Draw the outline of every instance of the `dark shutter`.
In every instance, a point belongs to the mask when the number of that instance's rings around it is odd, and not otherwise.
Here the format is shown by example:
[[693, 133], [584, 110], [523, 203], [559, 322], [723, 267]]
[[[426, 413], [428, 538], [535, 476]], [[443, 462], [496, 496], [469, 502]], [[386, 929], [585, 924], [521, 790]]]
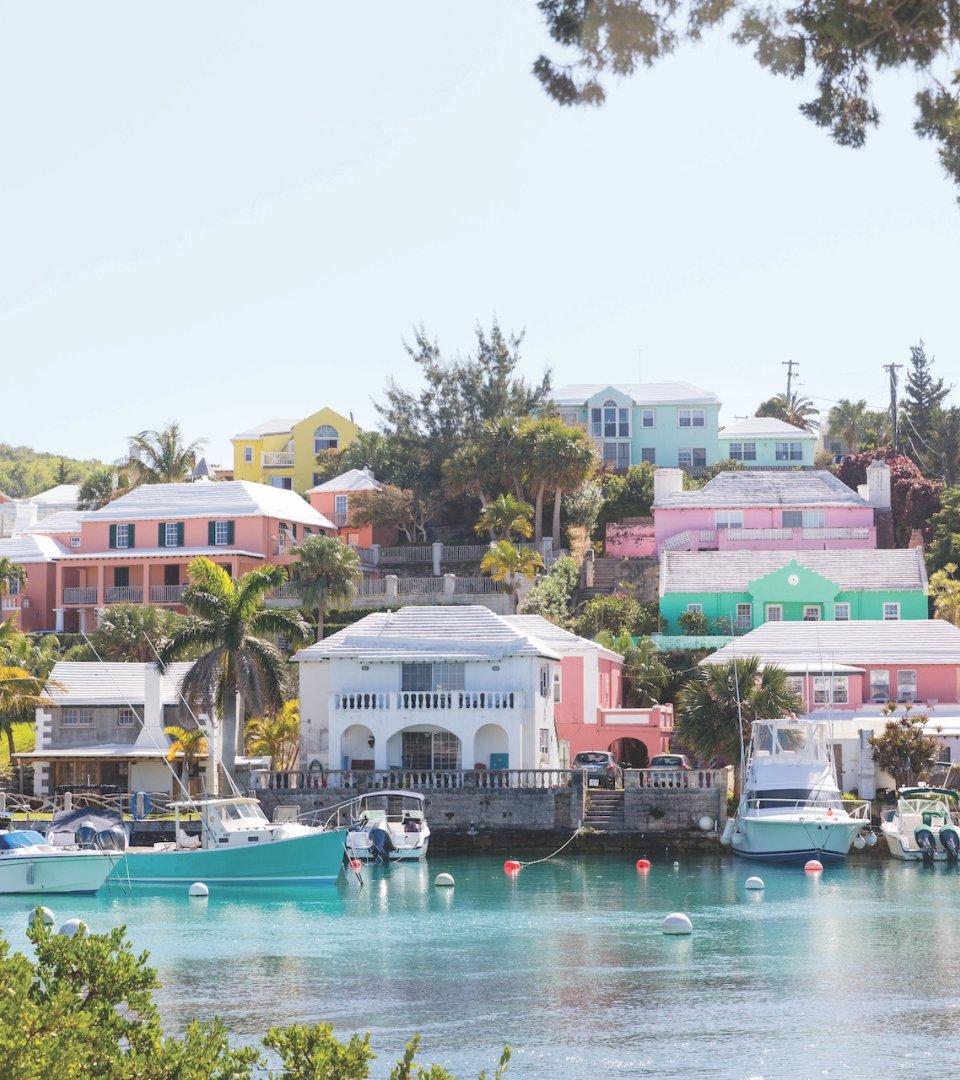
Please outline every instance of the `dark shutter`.
[[132, 523], [128, 527], [128, 548], [135, 548], [135, 527]]
[[227, 521], [227, 543], [231, 545], [234, 543], [234, 521]]
[[184, 537], [184, 523], [182, 522], [177, 523], [177, 547], [183, 547], [185, 542]]
[[208, 545], [212, 547], [215, 543], [216, 527], [215, 520], [208, 522]]
[[114, 523], [109, 526], [109, 547], [112, 549], [116, 549], [117, 545], [117, 527]]
[[158, 527], [158, 546], [162, 547], [166, 546], [166, 528], [165, 523], [161, 522]]

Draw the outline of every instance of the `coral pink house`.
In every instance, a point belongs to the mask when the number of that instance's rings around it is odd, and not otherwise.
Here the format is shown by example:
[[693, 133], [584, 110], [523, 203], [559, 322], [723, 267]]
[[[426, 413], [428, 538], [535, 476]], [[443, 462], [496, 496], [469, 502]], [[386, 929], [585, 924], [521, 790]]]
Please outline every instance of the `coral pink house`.
[[376, 480], [369, 469], [353, 469], [307, 491], [311, 506], [335, 524], [338, 536], [351, 547], [368, 548], [376, 544], [390, 546], [397, 543], [399, 533], [395, 528], [366, 525], [352, 525], [351, 520], [350, 505], [351, 497], [361, 492], [382, 490], [383, 485]]
[[720, 473], [699, 490], [682, 491], [682, 471], [673, 469], [658, 469], [655, 478], [654, 529], [657, 551], [877, 548], [875, 512], [889, 509], [889, 469], [880, 461], [868, 470], [868, 483], [860, 493], [852, 490], [827, 471], [744, 470]]
[[196, 556], [208, 557], [236, 578], [252, 568], [269, 563], [284, 565], [294, 561], [296, 544], [307, 535], [334, 532], [334, 524], [292, 492], [247, 481], [213, 482], [203, 481], [142, 486], [96, 511], [77, 515], [69, 522], [45, 521], [16, 541], [23, 545], [32, 544], [43, 555], [43, 563], [24, 561], [29, 581], [21, 602], [21, 624], [30, 616], [25, 628], [48, 630], [93, 630], [96, 610], [120, 602], [178, 606], [187, 580], [187, 565]]
[[537, 615], [504, 616], [504, 621], [541, 641], [561, 657], [554, 679], [554, 715], [559, 739], [568, 743], [570, 759], [578, 752], [586, 750], [610, 750], [621, 760], [641, 769], [654, 754], [668, 750], [673, 727], [672, 705], [667, 704], [645, 709], [623, 708], [623, 659], [619, 654], [560, 628]]

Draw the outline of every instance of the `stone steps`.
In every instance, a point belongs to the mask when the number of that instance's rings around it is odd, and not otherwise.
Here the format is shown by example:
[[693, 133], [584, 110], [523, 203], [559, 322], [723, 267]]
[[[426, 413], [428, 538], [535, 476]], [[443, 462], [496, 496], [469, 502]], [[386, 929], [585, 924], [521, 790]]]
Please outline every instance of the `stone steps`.
[[625, 829], [624, 798], [624, 791], [594, 790], [589, 791], [587, 798], [587, 805], [584, 816], [583, 826], [602, 831], [616, 831]]

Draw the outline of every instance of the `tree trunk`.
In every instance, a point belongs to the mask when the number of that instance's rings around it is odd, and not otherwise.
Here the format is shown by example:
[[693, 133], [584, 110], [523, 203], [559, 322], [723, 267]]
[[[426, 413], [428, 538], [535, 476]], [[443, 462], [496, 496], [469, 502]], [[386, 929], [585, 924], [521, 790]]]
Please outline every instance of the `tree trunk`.
[[558, 552], [561, 546], [560, 537], [560, 517], [562, 489], [558, 487], [554, 492], [555, 497], [553, 513], [553, 524], [552, 535], [554, 552]]
[[317, 642], [321, 641], [323, 637], [323, 631], [324, 611], [322, 607], [317, 607]]
[[535, 544], [539, 545], [543, 535], [542, 522], [542, 513], [545, 488], [545, 484], [541, 483], [538, 487], [535, 499], [534, 526], [535, 530], [534, 537]]
[[221, 751], [220, 764], [224, 772], [232, 782], [235, 774], [239, 723], [243, 708], [241, 696], [235, 690], [228, 690], [225, 696], [224, 713], [222, 720]]

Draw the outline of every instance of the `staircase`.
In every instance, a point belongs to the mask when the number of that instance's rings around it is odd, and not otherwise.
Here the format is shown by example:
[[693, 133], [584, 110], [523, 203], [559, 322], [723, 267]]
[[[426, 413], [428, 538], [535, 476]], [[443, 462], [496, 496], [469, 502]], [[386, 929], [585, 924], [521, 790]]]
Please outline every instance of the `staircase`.
[[579, 603], [591, 599], [596, 596], [609, 594], [614, 592], [624, 575], [623, 561], [619, 559], [605, 558], [597, 558], [594, 563], [594, 584], [590, 587], [586, 587], [583, 583], [586, 579], [586, 570], [582, 570], [581, 583], [577, 590]]
[[591, 789], [587, 796], [587, 804], [582, 825], [599, 831], [621, 831], [625, 829], [624, 794], [622, 790], [618, 791]]

